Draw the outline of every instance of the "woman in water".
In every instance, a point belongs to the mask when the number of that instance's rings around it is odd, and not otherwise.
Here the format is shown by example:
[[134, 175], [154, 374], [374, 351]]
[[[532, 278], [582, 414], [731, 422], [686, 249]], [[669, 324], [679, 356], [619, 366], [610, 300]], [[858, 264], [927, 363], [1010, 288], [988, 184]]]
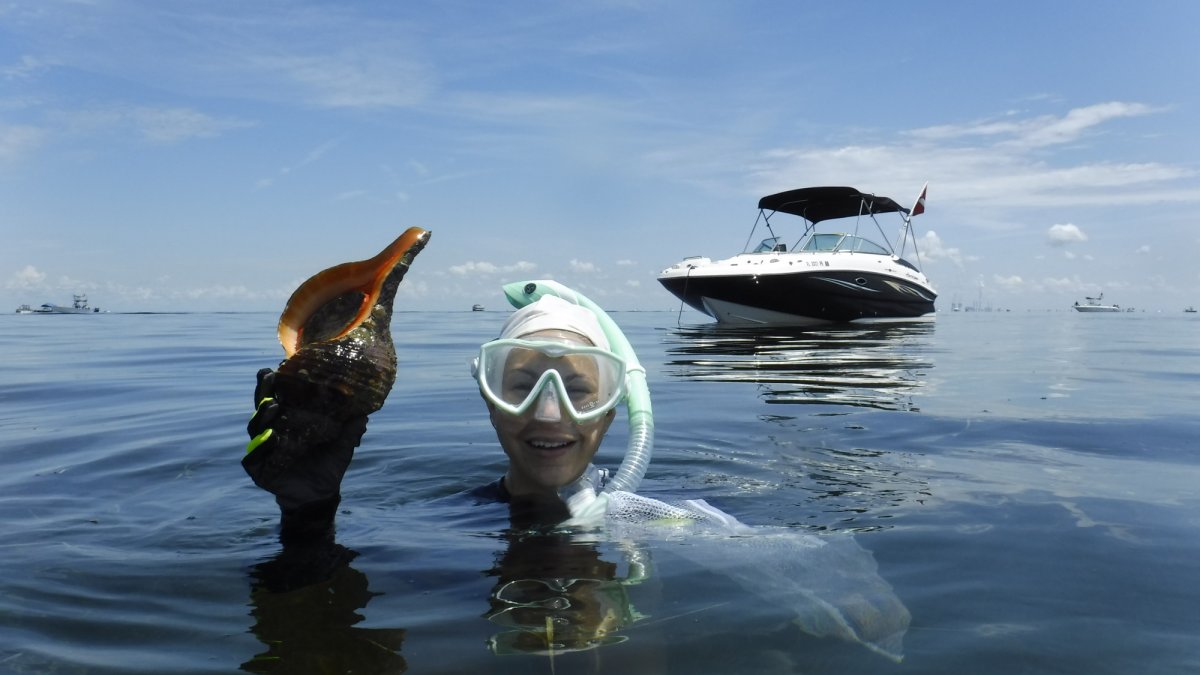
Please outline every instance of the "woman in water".
[[[614, 353], [593, 311], [549, 294], [509, 315], [496, 340], [484, 344], [472, 368], [500, 445], [508, 458], [507, 471], [498, 480], [471, 491], [477, 499], [508, 503], [528, 517], [530, 510], [536, 512], [535, 522], [562, 521], [569, 515], [559, 491], [586, 477], [596, 489], [605, 475], [590, 464], [615, 416], [615, 408], [625, 393], [625, 362]], [[331, 419], [312, 420], [313, 413], [299, 411], [274, 395], [274, 371], [259, 370], [255, 396], [257, 410], [247, 427], [252, 439], [241, 464], [256, 484], [274, 495], [281, 511], [281, 539], [287, 540], [330, 536], [340, 498], [340, 484], [368, 423], [365, 417], [342, 422]], [[280, 448], [280, 439], [290, 435], [275, 432], [299, 421], [319, 431], [308, 438], [309, 448]]]

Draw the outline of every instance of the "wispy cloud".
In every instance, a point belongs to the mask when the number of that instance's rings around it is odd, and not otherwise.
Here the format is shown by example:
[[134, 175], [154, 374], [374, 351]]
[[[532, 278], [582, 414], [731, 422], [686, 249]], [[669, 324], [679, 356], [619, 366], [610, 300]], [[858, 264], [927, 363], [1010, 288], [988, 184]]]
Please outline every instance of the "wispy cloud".
[[297, 97], [311, 105], [334, 108], [395, 108], [412, 106], [425, 100], [431, 89], [430, 78], [425, 68], [418, 64], [385, 52], [356, 52], [348, 46], [345, 52], [309, 54], [299, 52], [283, 56], [266, 55], [254, 56], [248, 60], [249, 69], [276, 83], [274, 89], [293, 89]]
[[17, 162], [32, 152], [43, 143], [47, 132], [40, 128], [24, 125], [7, 125], [0, 123], [0, 166]]
[[[37, 55], [27, 56], [0, 70], [0, 77], [30, 77], [55, 66], [71, 67], [151, 85], [157, 89], [191, 95], [228, 97], [232, 96], [327, 108], [390, 108], [410, 106], [427, 98], [433, 84], [432, 70], [413, 45], [421, 41], [409, 25], [377, 14], [363, 21], [364, 10], [331, 5], [289, 4], [285, 11], [275, 3], [239, 6], [237, 12], [227, 11], [219, 1], [195, 12], [160, 3], [127, 2], [48, 2], [14, 10], [30, 42], [55, 55], [52, 63]], [[137, 54], [154, 54], [152, 59], [130, 58]]]
[[1117, 102], [1108, 102], [1072, 109], [1062, 116], [1042, 115], [1025, 119], [1016, 118], [1016, 113], [1012, 113], [1009, 119], [983, 121], [964, 125], [936, 125], [906, 132], [911, 137], [928, 141], [943, 142], [967, 138], [995, 138], [1003, 145], [1016, 148], [1034, 148], [1071, 142], [1106, 122], [1116, 119], [1149, 115], [1157, 111], [1150, 106], [1139, 103]]
[[51, 64], [39, 58], [29, 55], [23, 55], [17, 62], [6, 66], [0, 66], [0, 78], [7, 80], [13, 80], [26, 79], [34, 76], [48, 69]]
[[230, 117], [216, 117], [188, 108], [159, 108], [147, 106], [110, 105], [87, 108], [79, 110], [52, 112], [49, 117], [58, 126], [72, 133], [87, 134], [115, 131], [132, 131], [150, 142], [167, 144], [180, 142], [195, 138], [210, 138], [219, 136], [228, 131], [254, 126], [253, 122]]
[[[293, 172], [318, 162], [328, 153], [339, 145], [340, 140], [333, 139], [324, 142], [311, 149], [296, 163], [283, 166], [278, 170], [278, 177], [287, 176]], [[263, 189], [273, 186], [276, 181], [276, 177], [264, 177], [255, 182], [256, 189]], [[357, 197], [359, 190], [352, 193], [343, 193], [336, 198], [339, 199]]]
[[1101, 159], [1072, 163], [1044, 155], [1043, 149], [1077, 140], [1118, 119], [1150, 115], [1161, 111], [1142, 103], [1109, 102], [1075, 109], [1058, 116], [1044, 115], [960, 125], [933, 126], [902, 132], [895, 141], [875, 144], [853, 144], [825, 147], [775, 148], [764, 152], [750, 172], [759, 194], [795, 187], [793, 177], [820, 175], [825, 183], [857, 185], [901, 200], [904, 190], [915, 190], [927, 179], [936, 187], [936, 198], [931, 198], [930, 208], [955, 202], [969, 203], [976, 210], [981, 207], [1029, 207], [1136, 204], [1158, 202], [1200, 202], [1200, 186], [1194, 185], [1195, 170], [1187, 166], [1151, 162], [1131, 163]]

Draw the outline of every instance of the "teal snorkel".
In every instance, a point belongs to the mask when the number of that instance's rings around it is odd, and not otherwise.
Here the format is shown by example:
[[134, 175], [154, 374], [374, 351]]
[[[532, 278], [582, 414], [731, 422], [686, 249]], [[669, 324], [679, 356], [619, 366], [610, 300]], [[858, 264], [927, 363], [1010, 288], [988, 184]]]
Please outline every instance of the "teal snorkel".
[[551, 279], [509, 283], [502, 287], [508, 300], [518, 310], [546, 295], [552, 295], [588, 309], [596, 316], [613, 352], [626, 362], [626, 402], [629, 430], [629, 440], [626, 453], [617, 472], [603, 488], [604, 492], [622, 491], [635, 493], [647, 469], [653, 449], [653, 417], [645, 370], [640, 364], [630, 343], [622, 331], [603, 309], [586, 297]]

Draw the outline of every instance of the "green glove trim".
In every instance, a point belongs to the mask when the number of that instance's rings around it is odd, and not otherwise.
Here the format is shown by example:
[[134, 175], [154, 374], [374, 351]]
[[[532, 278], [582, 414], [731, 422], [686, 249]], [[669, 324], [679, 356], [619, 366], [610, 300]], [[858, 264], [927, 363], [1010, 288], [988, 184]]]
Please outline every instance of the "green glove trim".
[[246, 453], [248, 455], [265, 442], [273, 435], [273, 429], [269, 428], [250, 440], [247, 446]]

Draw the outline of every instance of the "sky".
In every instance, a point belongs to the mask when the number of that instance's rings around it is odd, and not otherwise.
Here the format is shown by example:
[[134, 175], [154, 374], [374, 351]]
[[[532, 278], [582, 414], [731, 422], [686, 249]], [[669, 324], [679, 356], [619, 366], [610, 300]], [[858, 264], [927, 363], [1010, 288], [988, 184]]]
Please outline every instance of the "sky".
[[1176, 312], [1200, 302], [1200, 47], [1200, 4], [1193, 1], [833, 2], [739, 2], [630, 0], [381, 2], [281, 0], [0, 0], [0, 312], [86, 293], [94, 306], [111, 311], [280, 311], [295, 286], [324, 267], [373, 256], [411, 225], [433, 232], [401, 288], [397, 310], [504, 309], [503, 282], [555, 278], [612, 310], [677, 310], [681, 304], [655, 281], [659, 271], [686, 256], [728, 257], [745, 249], [762, 195], [809, 185], [847, 185], [909, 205], [928, 181], [926, 212], [913, 220], [922, 266], [940, 294], [939, 310], [957, 302], [1017, 310], [1064, 310], [1087, 295], [1148, 311]]

